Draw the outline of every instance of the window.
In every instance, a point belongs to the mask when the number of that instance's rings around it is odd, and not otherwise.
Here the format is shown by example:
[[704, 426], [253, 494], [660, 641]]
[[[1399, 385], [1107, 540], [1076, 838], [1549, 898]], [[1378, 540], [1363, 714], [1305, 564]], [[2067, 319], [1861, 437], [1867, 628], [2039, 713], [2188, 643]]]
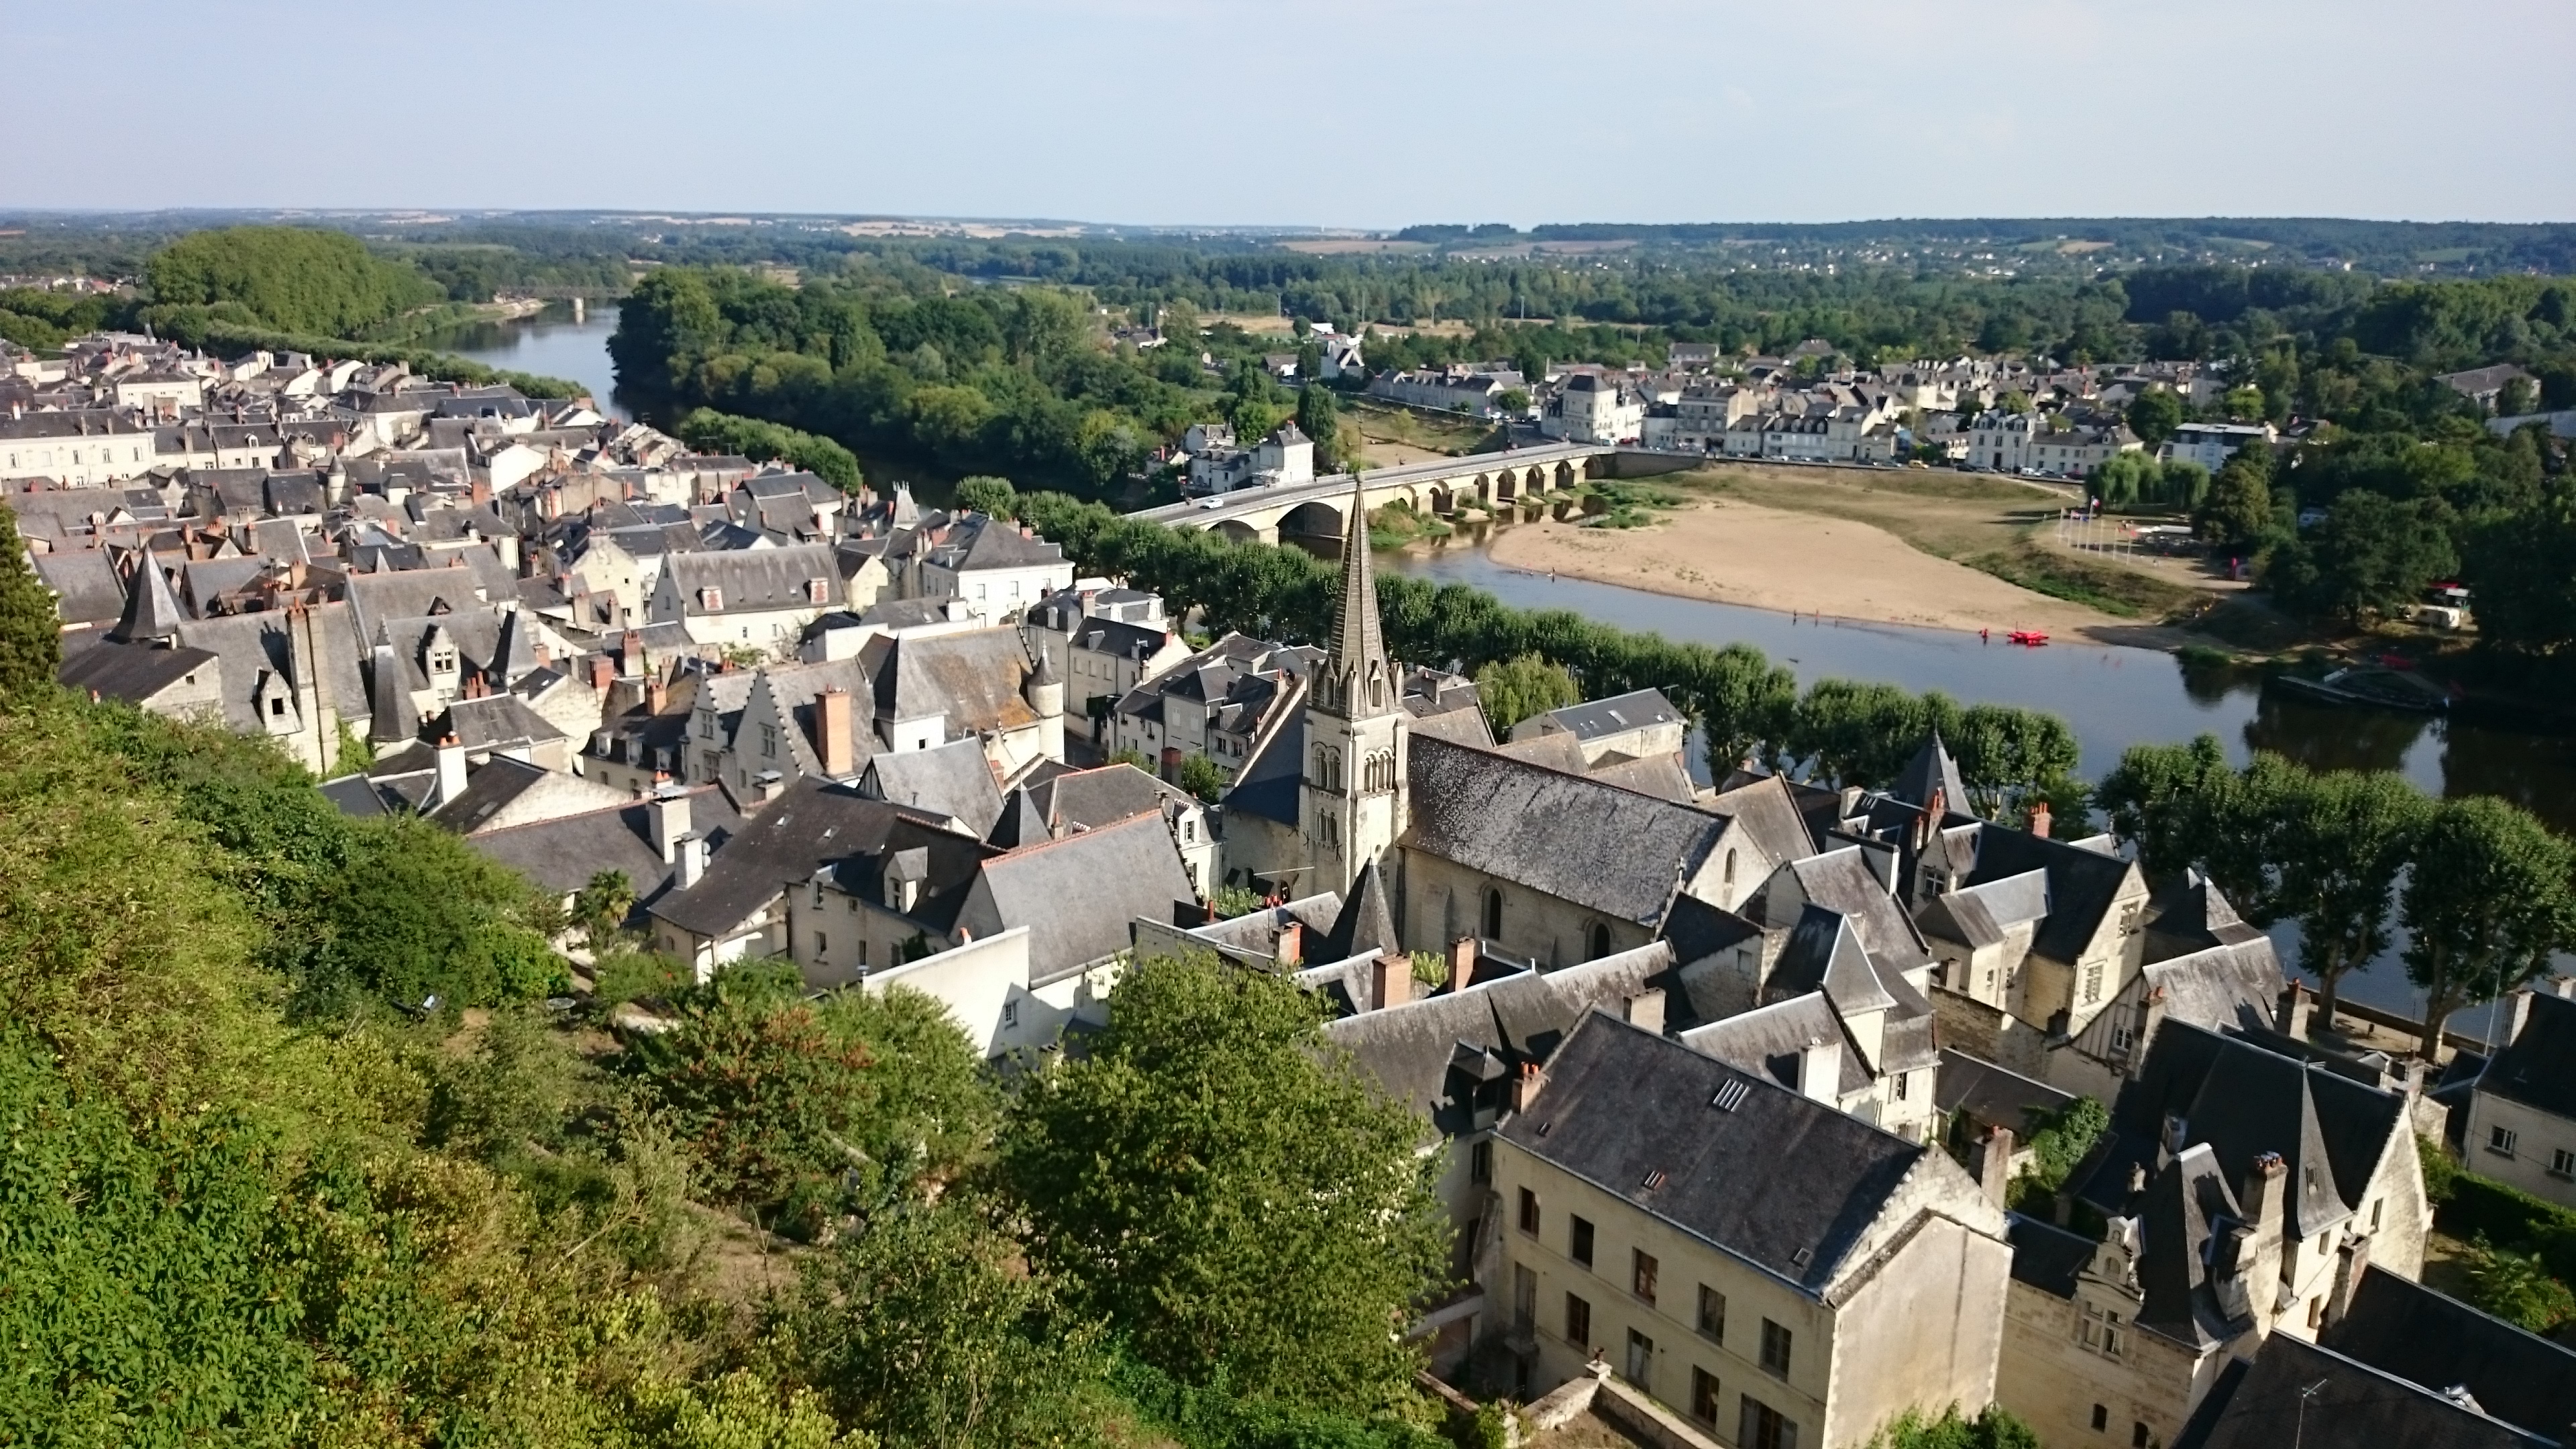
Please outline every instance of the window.
[[1003, 1004], [1001, 1025], [1006, 1029], [1013, 1029], [1017, 1027], [1018, 1006], [1016, 1001], [1007, 1001]]
[[1590, 1307], [1587, 1301], [1569, 1292], [1566, 1297], [1565, 1310], [1565, 1338], [1580, 1351], [1588, 1349], [1591, 1328]]
[[2099, 999], [2102, 989], [2103, 967], [2098, 963], [2085, 966], [2083, 973], [2080, 1001], [2088, 1003]]
[[1739, 1442], [1747, 1449], [1796, 1449], [1797, 1425], [1776, 1410], [1747, 1395], [1742, 1398], [1739, 1422]]
[[1659, 1265], [1656, 1258], [1640, 1250], [1632, 1250], [1632, 1293], [1649, 1304], [1653, 1304], [1656, 1299]]
[[1715, 1342], [1723, 1342], [1726, 1311], [1726, 1300], [1724, 1295], [1703, 1284], [1699, 1286], [1697, 1294], [1696, 1328], [1698, 1332]]
[[1763, 1322], [1759, 1365], [1767, 1372], [1784, 1379], [1790, 1370], [1794, 1336], [1790, 1330], [1766, 1318]]
[[2509, 1158], [2515, 1155], [2518, 1137], [2514, 1131], [2501, 1126], [2491, 1126], [2487, 1150]]
[[[2576, 1177], [2576, 1152], [2568, 1149], [2557, 1149], [2553, 1151], [2549, 1172], [2554, 1176], [2562, 1178]], [[2374, 1229], [2376, 1226], [2376, 1207], [2374, 1207]]]
[[2132, 1443], [2133, 1449], [2146, 1449], [2150, 1441], [2150, 1429], [2143, 1421], [2133, 1421]]
[[761, 725], [762, 751], [764, 757], [775, 758], [778, 744], [778, 730], [775, 724], [765, 724]]
[[1737, 852], [1730, 847], [1724, 858], [1722, 877], [1723, 884], [1731, 886], [1735, 883], [1737, 864]]
[[1894, 1075], [1894, 1100], [1901, 1102], [1908, 1100], [1909, 1090], [1909, 1074], [1900, 1072]]
[[1492, 1179], [1492, 1143], [1488, 1140], [1479, 1140], [1472, 1144], [1470, 1150], [1470, 1169], [1471, 1181], [1479, 1184], [1490, 1183]]
[[1503, 900], [1498, 889], [1489, 888], [1484, 894], [1483, 909], [1483, 935], [1490, 940], [1498, 940], [1502, 932]]
[[2134, 1044], [2135, 1036], [2133, 1029], [2127, 1026], [2114, 1026], [2112, 1033], [2111, 1043], [2113, 1052], [2123, 1054], [2129, 1052]]
[[1594, 1264], [1595, 1225], [1580, 1216], [1574, 1216], [1570, 1218], [1569, 1239], [1569, 1256], [1576, 1264], [1589, 1268]]
[[1518, 1193], [1518, 1213], [1519, 1227], [1522, 1232], [1534, 1236], [1539, 1232], [1541, 1217], [1539, 1202], [1534, 1192], [1523, 1187]]
[[[861, 939], [856, 948], [856, 964], [863, 969], [868, 965], [868, 944], [865, 939]], [[855, 898], [853, 898], [853, 909], [855, 909]]]
[[1719, 1380], [1695, 1364], [1691, 1370], [1689, 1412], [1693, 1419], [1710, 1426], [1715, 1424], [1719, 1409]]
[[1587, 959], [1595, 960], [1608, 956], [1611, 952], [1609, 929], [1606, 924], [1595, 922], [1588, 929], [1588, 946]]
[[2102, 1432], [2107, 1430], [2108, 1418], [2107, 1406], [2097, 1403], [2092, 1408], [2091, 1426], [2095, 1432]]
[[814, 950], [817, 956], [822, 956], [828, 954], [828, 938], [826, 933], [818, 931], [814, 936]]

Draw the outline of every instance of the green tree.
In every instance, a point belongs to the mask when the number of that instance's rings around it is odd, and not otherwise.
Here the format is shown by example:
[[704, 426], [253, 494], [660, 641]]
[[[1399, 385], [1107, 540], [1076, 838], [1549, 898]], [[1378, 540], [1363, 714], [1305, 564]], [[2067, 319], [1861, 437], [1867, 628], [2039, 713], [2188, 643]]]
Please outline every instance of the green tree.
[[2497, 416], [2510, 417], [2526, 416], [2537, 411], [2539, 403], [2539, 388], [2531, 378], [2516, 377], [2506, 381], [2500, 390], [2496, 410]]
[[1870, 1441], [1870, 1449], [2041, 1449], [2041, 1440], [2035, 1432], [2008, 1411], [1991, 1405], [1972, 1418], [1964, 1417], [1957, 1405], [1949, 1406], [1936, 1418], [1909, 1408]]
[[2259, 387], [2248, 385], [2229, 390], [2222, 403], [2229, 417], [2241, 421], [2259, 421], [2266, 415], [2265, 396]]
[[2498, 998], [2546, 970], [2551, 953], [2576, 945], [2576, 849], [2519, 808], [2490, 796], [2442, 801], [2422, 827], [2403, 894], [2402, 919], [2410, 938], [2402, 954], [2409, 978], [2427, 994], [2421, 1051], [2427, 1060], [2437, 1059], [2443, 1025], [2458, 1008]]
[[2332, 1023], [2341, 977], [2387, 950], [2394, 886], [2433, 810], [2433, 801], [2400, 777], [2390, 772], [2335, 772], [2311, 778], [2289, 796], [2279, 892], [2281, 913], [2300, 925], [2300, 966], [2319, 980], [2324, 1021]]
[[1009, 479], [987, 475], [976, 475], [961, 479], [955, 490], [955, 503], [960, 510], [982, 513], [997, 518], [1014, 518], [1017, 504], [1017, 491]]
[[2204, 866], [2216, 852], [2223, 817], [2218, 807], [2231, 775], [2223, 744], [2212, 734], [2202, 734], [2187, 744], [2132, 745], [2101, 783], [2097, 796], [2117, 834], [2136, 845], [2143, 869], [2160, 876], [2173, 876], [2188, 867]]
[[1183, 758], [1177, 769], [1174, 783], [1180, 788], [1203, 801], [1214, 804], [1225, 785], [1223, 773], [1216, 764], [1205, 756], [1193, 754]]
[[1338, 471], [1341, 461], [1338, 455], [1339, 420], [1332, 390], [1318, 381], [1311, 381], [1299, 391], [1296, 413], [1297, 426], [1312, 440], [1315, 450], [1315, 468], [1319, 474]]
[[856, 493], [864, 482], [855, 456], [838, 441], [777, 424], [700, 408], [683, 417], [675, 429], [676, 435], [693, 447], [705, 451], [742, 456], [760, 462], [777, 459], [814, 474], [846, 492]]
[[2547, 1336], [2576, 1316], [2576, 1292], [2550, 1273], [2541, 1255], [2493, 1247], [2482, 1236], [2473, 1241], [2464, 1255], [2470, 1285], [2469, 1300], [2477, 1307], [2535, 1334]]
[[595, 945], [603, 942], [622, 925], [634, 907], [636, 894], [633, 884], [621, 870], [603, 870], [595, 873], [574, 899], [573, 915]]
[[2300, 540], [2276, 565], [2271, 582], [2285, 605], [2318, 613], [2336, 613], [2358, 626], [2368, 617], [2397, 615], [2421, 596], [2432, 581], [2455, 574], [2460, 566], [2446, 527], [2448, 508], [2438, 500], [2399, 501], [2363, 488], [2339, 496], [2312, 538]]
[[2244, 549], [2263, 539], [2273, 528], [2273, 506], [2268, 469], [2249, 461], [2242, 451], [2217, 473], [2194, 523], [2202, 537], [2225, 549]]
[[988, 1446], [999, 1449], [1101, 1442], [1089, 1424], [1088, 1389], [1100, 1376], [1096, 1330], [1066, 1313], [1050, 1275], [1023, 1265], [1019, 1245], [997, 1222], [996, 1208], [954, 1191], [931, 1203], [897, 1205], [872, 1215], [864, 1225], [804, 1262], [796, 1289], [773, 1314], [780, 1353], [840, 1418], [873, 1429], [889, 1446]]
[[806, 1001], [792, 965], [732, 967], [681, 1000], [679, 1027], [637, 1043], [632, 1065], [705, 1165], [707, 1188], [716, 1198], [778, 1215], [790, 1230], [810, 1235], [840, 1211], [907, 1191], [927, 1175], [951, 1173], [974, 1157], [989, 1134], [995, 1108], [977, 1056], [942, 1005], [911, 990], [845, 992], [818, 1003]]
[[2563, 653], [2576, 643], [2576, 511], [2563, 503], [2490, 520], [2476, 530], [2467, 552], [2480, 639], [2527, 655], [2548, 656]]
[[1495, 406], [1506, 418], [1519, 418], [1525, 416], [1531, 404], [1531, 397], [1528, 390], [1517, 388], [1503, 390], [1495, 396]]
[[2053, 1113], [2031, 1109], [2023, 1129], [2034, 1156], [2030, 1167], [2014, 1177], [2007, 1192], [2015, 1209], [2033, 1213], [2047, 1212], [2072, 1172], [2090, 1152], [2110, 1121], [2108, 1110], [2099, 1100], [2081, 1095]]
[[56, 601], [31, 568], [11, 510], [0, 505], [0, 708], [12, 701], [30, 702], [53, 692], [61, 659], [61, 620]]
[[2125, 411], [2125, 422], [2150, 451], [2157, 449], [2174, 435], [2184, 420], [2184, 406], [2180, 395], [2170, 389], [2159, 387], [2140, 393]]
[[308, 1011], [338, 1010], [363, 993], [412, 1007], [434, 996], [448, 1009], [548, 995], [563, 984], [560, 966], [527, 920], [532, 893], [524, 880], [474, 851], [455, 835], [422, 819], [409, 816], [361, 823], [348, 837], [345, 867], [321, 883], [310, 908], [319, 938], [299, 967], [301, 996]]
[[404, 311], [439, 300], [442, 289], [414, 267], [377, 259], [352, 235], [313, 227], [246, 226], [192, 232], [152, 255], [144, 275], [157, 304], [186, 306], [238, 302], [270, 327], [328, 337], [351, 337]]
[[1001, 1170], [1030, 1223], [1032, 1259], [1064, 1277], [1078, 1307], [1107, 1320], [1142, 1360], [1192, 1383], [1222, 1382], [1245, 1395], [1371, 1412], [1406, 1399], [1419, 1354], [1398, 1332], [1441, 1275], [1450, 1232], [1430, 1187], [1439, 1162], [1416, 1152], [1428, 1127], [1321, 1042], [1322, 1003], [1290, 981], [1202, 956], [1141, 960], [1120, 983], [1109, 1024], [1086, 1057], [1065, 1062], [1023, 1089], [1002, 1136]]
[[[1951, 808], [1970, 810], [1995, 820], [2017, 816], [2035, 798], [2049, 798], [2053, 808], [2066, 794], [2080, 758], [2080, 747], [2070, 725], [2058, 715], [2014, 706], [1982, 704], [1967, 708], [1943, 728], [1971, 800], [1951, 803]], [[2080, 823], [2080, 813], [2061, 817], [2069, 826]]]
[[1479, 699], [1494, 737], [1504, 739], [1514, 726], [1532, 717], [1582, 702], [1581, 690], [1570, 672], [1562, 666], [1534, 653], [1483, 665], [1474, 676]]

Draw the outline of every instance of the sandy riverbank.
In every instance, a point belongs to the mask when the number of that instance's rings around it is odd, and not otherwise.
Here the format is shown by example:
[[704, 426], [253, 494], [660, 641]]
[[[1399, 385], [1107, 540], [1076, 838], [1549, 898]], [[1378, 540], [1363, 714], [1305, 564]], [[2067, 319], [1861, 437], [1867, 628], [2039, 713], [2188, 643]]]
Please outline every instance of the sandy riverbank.
[[2150, 643], [2140, 622], [2032, 592], [1963, 565], [1920, 552], [1888, 532], [1865, 523], [1726, 500], [1702, 500], [1639, 529], [1586, 529], [1552, 521], [1505, 526], [1493, 533], [1492, 556], [1506, 566], [1736, 605], [1865, 621], [1973, 631], [2031, 629], [2129, 644]]

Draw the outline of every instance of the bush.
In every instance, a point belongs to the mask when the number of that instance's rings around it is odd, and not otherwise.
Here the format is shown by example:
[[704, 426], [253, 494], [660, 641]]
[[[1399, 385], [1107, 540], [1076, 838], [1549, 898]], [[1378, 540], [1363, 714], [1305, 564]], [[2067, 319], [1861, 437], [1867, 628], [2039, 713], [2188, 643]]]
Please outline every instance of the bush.
[[2436, 1147], [2419, 1141], [2419, 1153], [2424, 1163], [2428, 1197], [2435, 1203], [2435, 1225], [2445, 1234], [2468, 1242], [2492, 1243], [2497, 1250], [2530, 1255], [2555, 1278], [2576, 1283], [2576, 1212], [2460, 1168]]
[[673, 432], [691, 446], [708, 452], [743, 456], [757, 463], [779, 458], [794, 467], [812, 473], [846, 492], [857, 493], [864, 483], [856, 457], [837, 441], [779, 424], [700, 408], [683, 417]]

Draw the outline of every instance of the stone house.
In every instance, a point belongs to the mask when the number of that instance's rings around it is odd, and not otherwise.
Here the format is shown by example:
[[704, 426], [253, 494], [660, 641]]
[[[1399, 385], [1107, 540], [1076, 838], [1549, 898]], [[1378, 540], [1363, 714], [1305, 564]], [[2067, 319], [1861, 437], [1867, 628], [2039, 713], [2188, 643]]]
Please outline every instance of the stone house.
[[2509, 1039], [2478, 1076], [2469, 1095], [2462, 1141], [2468, 1169], [2550, 1201], [2576, 1208], [2576, 999], [2576, 978], [2558, 977], [2552, 993], [2527, 990], [2514, 994]]
[[1524, 1066], [1512, 1082], [1491, 1155], [1498, 1226], [1477, 1258], [1478, 1277], [1524, 1401], [1577, 1377], [1597, 1360], [1698, 1427], [1749, 1449], [1835, 1449], [1867, 1443], [1896, 1413], [1993, 1399], [2011, 1254], [2004, 1216], [1950, 1158], [1596, 1009], [1583, 1018], [1545, 1067]]
[[790, 654], [803, 630], [825, 611], [848, 604], [839, 563], [830, 545], [812, 544], [783, 547], [679, 553], [667, 558], [644, 611], [652, 623], [681, 623], [692, 643], [713, 650], [749, 650], [776, 657]]

